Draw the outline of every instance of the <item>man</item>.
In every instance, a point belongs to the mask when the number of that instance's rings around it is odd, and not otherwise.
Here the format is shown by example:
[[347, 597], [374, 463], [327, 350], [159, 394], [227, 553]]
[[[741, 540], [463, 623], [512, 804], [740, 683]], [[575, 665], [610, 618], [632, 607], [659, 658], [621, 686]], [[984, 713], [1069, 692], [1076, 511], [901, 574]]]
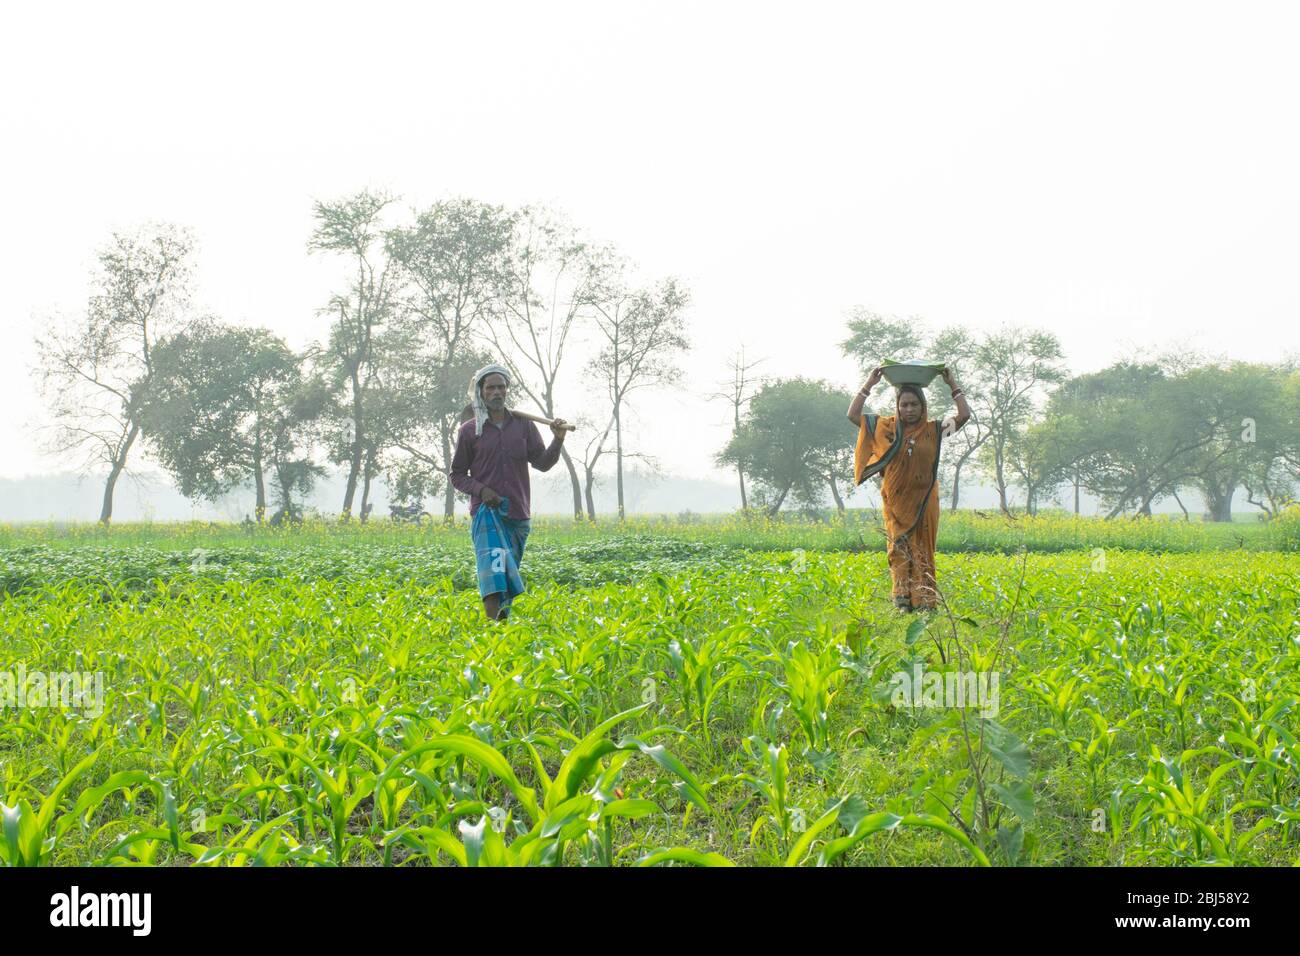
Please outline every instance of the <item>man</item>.
[[[511, 373], [499, 364], [489, 364], [475, 373], [469, 387], [473, 417], [461, 425], [450, 471], [452, 486], [470, 496], [471, 518], [484, 506], [496, 510], [505, 502], [506, 508], [498, 517], [516, 567], [522, 560], [525, 541], [530, 530], [530, 495], [529, 464], [544, 473], [557, 463], [565, 436], [565, 421], [557, 418], [551, 428], [554, 440], [546, 447], [536, 423], [513, 416], [505, 409]], [[510, 588], [504, 588], [502, 568], [489, 549], [476, 539], [475, 545], [481, 596], [486, 616], [491, 620], [506, 620], [513, 596]]]

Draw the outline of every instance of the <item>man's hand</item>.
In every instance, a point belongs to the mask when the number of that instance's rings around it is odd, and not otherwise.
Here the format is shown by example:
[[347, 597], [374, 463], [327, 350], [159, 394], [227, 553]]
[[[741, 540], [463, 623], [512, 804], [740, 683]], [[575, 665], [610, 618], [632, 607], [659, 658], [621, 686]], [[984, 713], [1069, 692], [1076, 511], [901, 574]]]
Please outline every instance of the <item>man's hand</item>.
[[564, 430], [568, 423], [564, 419], [557, 418], [552, 420], [551, 430], [555, 438], [562, 442], [568, 432]]
[[482, 502], [490, 507], [496, 507], [501, 502], [501, 496], [494, 490], [485, 486], [482, 490], [479, 497]]

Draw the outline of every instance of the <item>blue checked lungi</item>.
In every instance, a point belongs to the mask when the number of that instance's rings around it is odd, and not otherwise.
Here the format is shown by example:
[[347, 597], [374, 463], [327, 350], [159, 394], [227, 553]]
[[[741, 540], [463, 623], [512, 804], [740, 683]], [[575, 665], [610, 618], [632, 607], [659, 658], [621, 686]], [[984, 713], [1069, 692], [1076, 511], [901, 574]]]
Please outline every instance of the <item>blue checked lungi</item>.
[[531, 528], [529, 519], [513, 520], [502, 516], [508, 512], [508, 499], [502, 497], [499, 511], [481, 503], [472, 521], [471, 533], [475, 549], [479, 590], [482, 597], [497, 593], [501, 594], [500, 608], [509, 608], [512, 598], [526, 590], [519, 569], [523, 555], [525, 542]]

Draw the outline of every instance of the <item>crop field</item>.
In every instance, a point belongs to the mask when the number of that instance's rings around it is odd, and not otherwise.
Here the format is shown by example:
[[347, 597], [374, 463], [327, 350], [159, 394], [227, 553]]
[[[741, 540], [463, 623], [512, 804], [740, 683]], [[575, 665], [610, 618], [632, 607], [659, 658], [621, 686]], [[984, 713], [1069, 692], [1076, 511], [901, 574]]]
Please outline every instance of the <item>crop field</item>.
[[1300, 865], [1300, 554], [1296, 519], [1220, 528], [1181, 522], [943, 516], [937, 565], [944, 606], [933, 615], [899, 615], [890, 604], [884, 551], [871, 524], [632, 521], [624, 528], [537, 520], [522, 565], [528, 587], [505, 624], [483, 619], [466, 528], [320, 525], [274, 532], [197, 525], [0, 529], [0, 814], [0, 862], [9, 865], [1011, 865]]

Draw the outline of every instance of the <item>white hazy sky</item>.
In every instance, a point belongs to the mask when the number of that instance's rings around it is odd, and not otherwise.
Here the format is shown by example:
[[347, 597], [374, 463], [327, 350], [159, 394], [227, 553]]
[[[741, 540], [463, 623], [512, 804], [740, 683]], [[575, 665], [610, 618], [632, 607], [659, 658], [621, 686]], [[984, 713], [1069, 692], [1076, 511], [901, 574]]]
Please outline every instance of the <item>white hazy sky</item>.
[[0, 476], [13, 477], [60, 467], [39, 453], [31, 425], [43, 419], [31, 374], [33, 334], [50, 313], [76, 314], [84, 305], [94, 252], [111, 230], [151, 219], [188, 224], [200, 238], [199, 302], [226, 320], [270, 326], [297, 348], [325, 334], [316, 311], [344, 278], [338, 264], [307, 256], [312, 201], [379, 186], [414, 206], [457, 195], [508, 204], [538, 201], [555, 205], [596, 238], [615, 242], [649, 278], [677, 274], [694, 293], [687, 388], [643, 401], [633, 442], [678, 474], [706, 476], [729, 430], [729, 410], [704, 401], [738, 343], [772, 375], [815, 374], [854, 388], [859, 375], [839, 351], [847, 309], [857, 306], [982, 329], [1023, 322], [1057, 332], [1076, 371], [1094, 370], [1138, 349], [1181, 343], [1233, 357], [1265, 361], [1300, 346], [1299, 8], [1295, 4], [1093, 3], [533, 3], [22, 4], [8, 11], [0, 51], [0, 194], [4, 313]]

